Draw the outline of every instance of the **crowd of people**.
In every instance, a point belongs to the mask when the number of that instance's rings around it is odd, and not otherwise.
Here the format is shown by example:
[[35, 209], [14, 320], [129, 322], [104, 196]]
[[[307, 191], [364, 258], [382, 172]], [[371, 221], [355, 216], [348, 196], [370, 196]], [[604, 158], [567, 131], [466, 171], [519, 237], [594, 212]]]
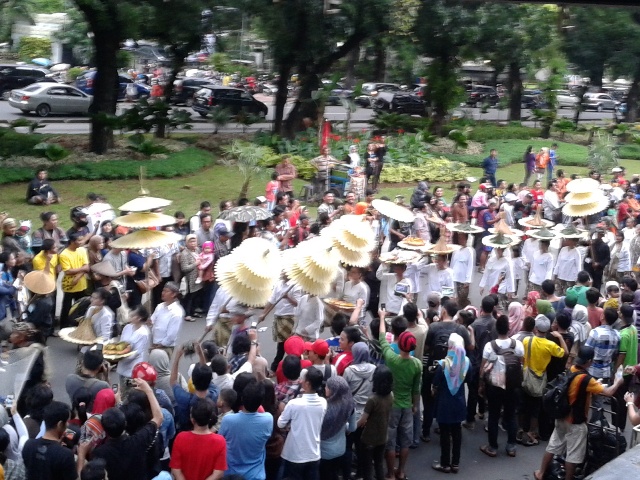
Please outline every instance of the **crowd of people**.
[[[619, 168], [609, 183], [592, 171], [611, 202], [607, 210], [585, 218], [564, 217], [561, 211], [568, 181], [561, 169], [543, 191], [537, 179], [531, 186], [508, 184], [496, 178], [482, 178], [474, 194], [469, 182], [460, 182], [450, 203], [443, 188], [420, 181], [408, 202], [396, 197], [397, 206], [414, 212], [415, 220], [408, 223], [384, 216], [374, 208], [375, 191], [348, 192], [343, 202], [327, 190], [314, 221], [293, 194], [291, 183], [296, 173], [286, 158], [276, 168], [265, 197], [237, 202], [270, 210], [270, 219], [241, 223], [214, 217], [210, 202], [203, 201], [194, 215], [175, 212], [175, 224], [157, 229], [179, 233], [183, 240], [167, 247], [122, 250], [111, 243], [131, 230], [115, 222], [116, 213], [101, 194], [88, 194], [86, 205], [71, 209], [69, 230], [62, 229], [53, 204], [60, 198], [42, 170], [29, 187], [28, 203], [40, 205], [42, 226], [34, 229], [6, 215], [1, 221], [0, 337], [10, 344], [5, 358], [35, 357], [18, 397], [4, 399], [8, 409], [0, 409], [0, 470], [6, 479], [222, 479], [405, 479], [409, 452], [439, 435], [440, 457], [430, 466], [440, 473], [456, 473], [463, 468], [462, 435], [486, 421], [487, 441], [477, 447], [490, 458], [500, 455], [500, 429], [506, 431], [503, 454], [516, 458], [518, 445], [532, 447], [549, 440], [534, 478], [542, 480], [555, 456], [564, 457], [567, 480], [585, 465], [588, 420], [603, 422], [603, 397], [614, 397], [610, 422], [624, 431], [627, 421], [640, 425], [640, 397], [633, 388], [640, 379], [638, 358], [640, 230], [635, 227], [640, 213], [638, 176], [628, 180]], [[336, 310], [295, 284], [283, 273], [264, 309], [251, 309], [235, 300], [216, 280], [215, 264], [249, 238], [258, 236], [285, 250], [307, 241], [344, 214], [370, 224], [376, 240], [368, 267], [341, 266], [328, 295], [351, 306]], [[67, 398], [54, 398], [51, 371], [56, 368], [47, 339], [79, 324], [92, 326], [97, 345], [83, 348], [65, 383]], [[542, 407], [545, 386], [569, 373], [569, 414], [557, 419]], [[538, 211], [543, 218], [574, 229], [546, 240], [520, 223]], [[404, 263], [393, 255], [408, 237], [422, 239], [432, 253]], [[129, 343], [133, 353], [113, 366], [106, 361], [101, 346], [116, 338]], [[184, 324], [204, 317], [203, 340], [178, 343]], [[275, 358], [264, 359], [257, 331], [271, 319]], [[502, 222], [526, 241], [507, 244], [493, 243], [494, 229]], [[60, 285], [46, 288], [42, 277], [29, 276], [32, 271], [43, 271]], [[187, 371], [181, 370], [181, 361], [190, 354], [198, 357]], [[220, 214], [234, 206], [231, 201], [221, 201]], [[476, 229], [443, 228], [447, 223]]]

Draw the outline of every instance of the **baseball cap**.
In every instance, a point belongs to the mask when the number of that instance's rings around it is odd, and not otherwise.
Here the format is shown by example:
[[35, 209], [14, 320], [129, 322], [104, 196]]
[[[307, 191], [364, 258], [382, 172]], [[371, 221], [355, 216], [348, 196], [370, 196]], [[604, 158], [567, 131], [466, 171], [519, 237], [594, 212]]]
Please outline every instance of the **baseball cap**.
[[579, 352], [575, 360], [575, 365], [583, 365], [587, 363], [594, 358], [595, 352], [594, 348], [589, 346], [584, 345], [580, 347]]
[[525, 191], [527, 190], [521, 192], [522, 197], [523, 196], [526, 196], [533, 197], [533, 194], [529, 191]]
[[508, 192], [504, 197], [505, 202], [508, 202], [517, 201], [517, 197], [514, 193]]
[[427, 295], [427, 303], [431, 305], [435, 306], [439, 304], [441, 300], [441, 294], [438, 292], [432, 292]]
[[544, 315], [540, 314], [535, 318], [535, 327], [539, 332], [544, 333], [548, 332], [550, 328], [551, 324], [551, 323], [548, 317]]
[[218, 223], [214, 228], [214, 232], [219, 236], [225, 236], [231, 238], [234, 234], [235, 233], [229, 231], [224, 223]]
[[312, 351], [316, 354], [321, 357], [326, 357], [329, 352], [329, 346], [326, 340], [318, 339], [313, 342], [304, 342], [304, 350], [308, 351]]
[[416, 338], [411, 332], [405, 331], [401, 333], [398, 339], [398, 346], [402, 351], [406, 352], [410, 352], [416, 349]]
[[286, 354], [301, 357], [305, 349], [305, 344], [304, 340], [300, 337], [295, 335], [288, 338], [284, 343], [284, 349]]
[[266, 197], [262, 196], [257, 196], [256, 199], [257, 200], [261, 203], [266, 203], [267, 201]]

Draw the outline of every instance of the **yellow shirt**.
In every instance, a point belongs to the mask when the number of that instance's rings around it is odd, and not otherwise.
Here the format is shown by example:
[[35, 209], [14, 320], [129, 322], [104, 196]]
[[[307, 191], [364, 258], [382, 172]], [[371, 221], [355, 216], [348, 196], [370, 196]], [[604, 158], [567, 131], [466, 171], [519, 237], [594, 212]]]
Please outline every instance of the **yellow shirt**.
[[[41, 251], [34, 257], [32, 261], [33, 269], [39, 271], [44, 270], [46, 263], [47, 258], [45, 252]], [[59, 260], [58, 259], [58, 254], [53, 255], [50, 261], [50, 273], [56, 278], [56, 268], [58, 264]]]
[[[564, 355], [564, 350], [557, 344], [545, 338], [534, 336], [534, 337], [527, 337], [523, 340], [524, 352], [524, 368], [530, 367], [537, 375], [542, 376], [546, 369], [552, 357], [562, 358]], [[528, 349], [531, 338], [533, 338], [533, 343], [531, 346], [531, 356], [529, 357]]]
[[[87, 251], [84, 247], [80, 247], [73, 251], [67, 248], [63, 252], [59, 254], [59, 262], [63, 271], [80, 268], [85, 265], [89, 264]], [[88, 286], [86, 275], [83, 275], [81, 279], [74, 285], [73, 284], [74, 275], [65, 275], [62, 282], [62, 287], [64, 292], [80, 292], [86, 290]]]

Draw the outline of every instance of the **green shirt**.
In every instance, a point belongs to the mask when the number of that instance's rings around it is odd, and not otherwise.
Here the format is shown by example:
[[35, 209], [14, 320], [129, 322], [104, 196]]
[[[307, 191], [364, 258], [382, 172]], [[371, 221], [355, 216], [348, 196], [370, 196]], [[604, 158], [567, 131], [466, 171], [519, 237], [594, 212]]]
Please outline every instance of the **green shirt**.
[[623, 368], [629, 366], [636, 366], [638, 362], [637, 359], [638, 355], [638, 342], [637, 329], [633, 324], [624, 328], [620, 332], [620, 342], [619, 349], [620, 353], [626, 353], [624, 360], [622, 364]]
[[576, 285], [574, 286], [569, 288], [567, 291], [571, 290], [576, 292], [578, 296], [577, 303], [577, 304], [582, 305], [586, 307], [588, 306], [588, 303], [586, 298], [586, 294], [587, 290], [591, 287], [589, 287], [582, 285]]
[[385, 338], [385, 334], [381, 333], [379, 337], [379, 342], [381, 346], [383, 358], [387, 367], [391, 370], [393, 377], [393, 387], [394, 401], [393, 406], [396, 408], [411, 408], [413, 405], [413, 395], [420, 395], [422, 371], [422, 362], [413, 357], [404, 358], [394, 352]]

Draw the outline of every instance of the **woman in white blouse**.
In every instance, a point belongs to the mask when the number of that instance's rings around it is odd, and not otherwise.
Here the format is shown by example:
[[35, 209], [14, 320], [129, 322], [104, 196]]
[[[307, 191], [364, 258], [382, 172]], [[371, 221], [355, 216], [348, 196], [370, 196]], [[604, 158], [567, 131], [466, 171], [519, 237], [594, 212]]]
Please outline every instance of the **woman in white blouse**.
[[129, 322], [124, 328], [120, 337], [120, 341], [128, 342], [131, 346], [133, 354], [119, 361], [116, 372], [120, 375], [120, 383], [123, 390], [125, 389], [125, 378], [131, 378], [133, 368], [138, 362], [147, 362], [150, 343], [150, 330], [148, 326], [149, 320], [149, 313], [146, 308], [140, 305], [130, 312]]
[[84, 317], [92, 322], [93, 329], [99, 342], [106, 342], [112, 338], [115, 319], [114, 313], [106, 304], [111, 293], [105, 288], [99, 288], [91, 294], [91, 304]]

